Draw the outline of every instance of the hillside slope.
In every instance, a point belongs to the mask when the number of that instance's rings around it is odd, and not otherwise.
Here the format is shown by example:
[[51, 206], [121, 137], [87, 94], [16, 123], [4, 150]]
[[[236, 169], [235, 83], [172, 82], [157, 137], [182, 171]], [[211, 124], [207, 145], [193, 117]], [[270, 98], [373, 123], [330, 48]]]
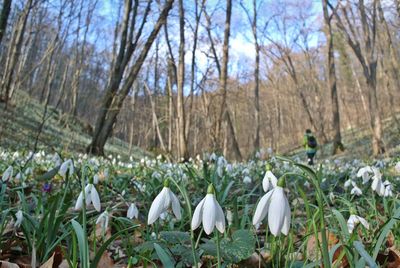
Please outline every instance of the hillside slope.
[[[53, 107], [48, 107], [46, 115], [44, 118], [44, 106], [23, 92], [18, 92], [9, 108], [5, 111], [4, 103], [0, 103], [0, 146], [5, 148], [14, 149], [33, 150], [35, 142], [38, 136], [38, 149], [42, 149], [54, 151], [63, 151], [83, 153], [90, 142], [91, 137], [90, 134], [91, 130], [89, 125], [73, 117], [61, 113]], [[105, 150], [106, 154], [118, 154], [125, 158], [131, 156], [137, 159], [149, 154], [139, 148], [133, 147], [130, 155], [129, 153], [128, 144], [121, 140], [114, 138], [110, 138], [106, 145]], [[45, 122], [39, 135], [39, 130], [43, 121], [43, 117]]]
[[[317, 157], [320, 161], [326, 159], [335, 159], [350, 160], [355, 158], [364, 159], [370, 158], [372, 154], [371, 131], [368, 124], [364, 124], [362, 128], [345, 129], [342, 133], [342, 139], [345, 147], [345, 151], [334, 156], [331, 155], [333, 143], [321, 145], [317, 154]], [[391, 117], [383, 120], [383, 136], [386, 148], [386, 153], [381, 157], [396, 156], [400, 155], [400, 113], [397, 113], [397, 118]], [[289, 155], [296, 157], [304, 158], [304, 151], [302, 148], [298, 148], [290, 153]]]

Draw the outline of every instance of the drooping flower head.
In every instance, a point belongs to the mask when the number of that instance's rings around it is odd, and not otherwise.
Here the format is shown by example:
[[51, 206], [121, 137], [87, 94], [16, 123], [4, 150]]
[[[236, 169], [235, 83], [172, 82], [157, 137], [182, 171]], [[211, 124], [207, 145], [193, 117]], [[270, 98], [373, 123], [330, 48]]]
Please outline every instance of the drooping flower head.
[[[86, 206], [90, 205], [91, 202], [96, 210], [96, 211], [100, 212], [101, 210], [101, 204], [99, 195], [95, 187], [92, 183], [88, 183], [84, 189], [85, 195]], [[75, 206], [75, 210], [79, 210], [82, 208], [83, 204], [83, 191], [81, 191], [76, 202]]]
[[127, 214], [127, 218], [131, 219], [135, 218], [138, 219], [139, 213], [138, 209], [135, 204], [136, 203], [131, 203], [128, 209]]
[[374, 172], [372, 167], [371, 166], [367, 166], [362, 168], [357, 172], [357, 177], [362, 177], [363, 181], [363, 184], [365, 184], [370, 180], [371, 176]]
[[351, 234], [356, 226], [360, 223], [368, 230], [369, 229], [369, 225], [367, 221], [363, 218], [354, 214], [351, 214], [347, 222], [347, 226], [350, 234]]
[[9, 166], [4, 172], [2, 175], [2, 177], [1, 177], [3, 182], [7, 182], [8, 181], [12, 178], [13, 174], [13, 167], [11, 166]]
[[65, 179], [68, 171], [68, 176], [70, 176], [72, 175], [74, 171], [74, 167], [73, 163], [71, 159], [69, 159], [67, 160], [61, 164], [60, 168], [58, 173]]
[[164, 181], [164, 186], [162, 190], [156, 197], [153, 201], [150, 208], [148, 216], [148, 225], [152, 224], [159, 218], [162, 213], [168, 211], [169, 208], [172, 207], [172, 210], [176, 218], [179, 220], [181, 219], [181, 208], [179, 200], [174, 193], [170, 190], [169, 185], [169, 181], [168, 179]]
[[197, 229], [202, 222], [205, 233], [209, 235], [213, 232], [215, 226], [219, 232], [224, 233], [225, 229], [225, 216], [221, 207], [216, 199], [215, 195], [215, 191], [213, 186], [214, 185], [210, 184], [207, 190], [207, 194], [200, 202], [195, 209], [192, 219], [191, 226], [192, 230]]
[[286, 196], [283, 188], [285, 184], [284, 179], [281, 177], [278, 182], [276, 187], [271, 190], [264, 195], [260, 200], [256, 208], [253, 219], [253, 225], [257, 226], [261, 223], [264, 218], [268, 215], [268, 222], [269, 228], [271, 232], [274, 236], [278, 236], [282, 232], [285, 236], [289, 233], [291, 218], [291, 212], [288, 200]]

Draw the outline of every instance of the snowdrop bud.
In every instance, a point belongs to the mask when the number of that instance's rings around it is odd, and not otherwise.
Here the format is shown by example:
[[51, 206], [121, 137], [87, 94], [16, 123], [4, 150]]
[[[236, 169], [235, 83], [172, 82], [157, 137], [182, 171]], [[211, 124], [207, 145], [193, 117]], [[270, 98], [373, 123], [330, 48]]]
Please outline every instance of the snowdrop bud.
[[99, 178], [98, 174], [95, 174], [93, 178], [93, 184], [98, 184], [99, 180]]
[[16, 220], [14, 224], [14, 228], [19, 228], [22, 223], [23, 219], [23, 212], [21, 210], [17, 210], [19, 211], [14, 215], [16, 216]]
[[345, 189], [351, 186], [353, 182], [351, 179], [349, 179], [345, 181], [344, 186]]
[[135, 218], [138, 219], [138, 214], [139, 212], [135, 204], [133, 203], [131, 203], [127, 212], [127, 218], [131, 219]]
[[233, 222], [233, 214], [231, 210], [227, 210], [227, 214], [226, 217], [228, 221], [228, 225], [231, 226]]
[[101, 226], [102, 232], [104, 233], [107, 229], [109, 222], [109, 214], [107, 210], [104, 211], [104, 212], [100, 214], [96, 221], [96, 224], [100, 224]]
[[2, 181], [4, 182], [8, 181], [12, 178], [13, 174], [13, 167], [11, 166], [9, 166], [4, 172], [2, 175]]
[[243, 183], [246, 184], [250, 184], [252, 181], [250, 177], [249, 176], [245, 176], [243, 180]]

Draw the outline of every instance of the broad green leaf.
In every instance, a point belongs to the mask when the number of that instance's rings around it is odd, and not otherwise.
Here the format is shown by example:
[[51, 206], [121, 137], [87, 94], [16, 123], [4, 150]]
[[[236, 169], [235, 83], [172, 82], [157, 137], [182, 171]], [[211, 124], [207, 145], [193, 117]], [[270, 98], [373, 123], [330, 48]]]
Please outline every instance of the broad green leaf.
[[156, 243], [154, 243], [154, 247], [159, 258], [165, 268], [171, 268], [175, 267], [175, 262], [172, 258], [161, 246]]

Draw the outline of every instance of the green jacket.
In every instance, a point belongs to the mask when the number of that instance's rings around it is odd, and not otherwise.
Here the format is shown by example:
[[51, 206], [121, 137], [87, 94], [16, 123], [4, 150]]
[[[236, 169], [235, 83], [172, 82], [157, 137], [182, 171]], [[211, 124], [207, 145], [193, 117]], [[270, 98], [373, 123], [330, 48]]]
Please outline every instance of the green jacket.
[[306, 150], [307, 153], [315, 153], [317, 150], [318, 145], [316, 148], [310, 148], [308, 145], [308, 137], [313, 136], [313, 134], [305, 134], [303, 138], [303, 145]]

